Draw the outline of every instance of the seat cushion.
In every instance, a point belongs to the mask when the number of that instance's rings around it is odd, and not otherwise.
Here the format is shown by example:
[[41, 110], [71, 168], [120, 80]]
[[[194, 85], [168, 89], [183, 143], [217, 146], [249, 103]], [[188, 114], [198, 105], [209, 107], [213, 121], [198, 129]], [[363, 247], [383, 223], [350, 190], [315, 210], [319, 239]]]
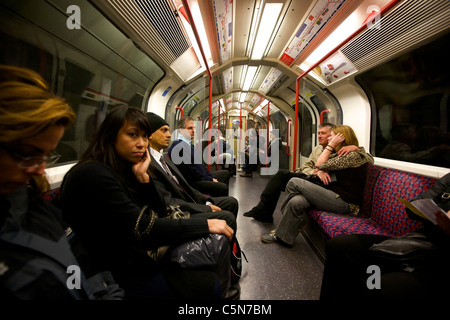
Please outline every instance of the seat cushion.
[[370, 234], [392, 236], [392, 234], [384, 229], [371, 219], [355, 217], [356, 216], [338, 214], [317, 210], [313, 210], [308, 213], [314, 221], [315, 220], [327, 236], [331, 238], [339, 235], [348, 234]]

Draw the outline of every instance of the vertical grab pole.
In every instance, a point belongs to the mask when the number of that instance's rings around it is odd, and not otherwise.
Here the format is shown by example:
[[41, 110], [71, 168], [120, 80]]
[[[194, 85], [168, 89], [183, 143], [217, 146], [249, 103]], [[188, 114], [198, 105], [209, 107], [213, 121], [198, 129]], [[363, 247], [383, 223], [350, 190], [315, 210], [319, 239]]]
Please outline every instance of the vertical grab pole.
[[209, 120], [208, 147], [208, 171], [211, 171], [211, 139], [212, 119], [212, 76], [210, 73], [209, 82]]
[[270, 117], [270, 100], [269, 103], [267, 105], [267, 124], [266, 141], [266, 169], [268, 166], [268, 156], [269, 138], [269, 125]]
[[300, 78], [299, 76], [296, 80], [296, 90], [295, 109], [295, 117], [294, 124], [295, 122], [294, 131], [294, 142], [293, 167], [292, 171], [295, 171], [296, 167], [297, 157], [298, 131], [298, 114], [299, 94], [299, 84]]
[[208, 150], [209, 150], [208, 155], [208, 170], [211, 171], [210, 158], [211, 144], [212, 112], [212, 75], [206, 58], [198, 31], [195, 25], [193, 17], [187, 0], [182, 0], [183, 7], [189, 22], [191, 26], [202, 56], [205, 67], [207, 72], [209, 76], [209, 119]]
[[[218, 136], [216, 136], [217, 151], [216, 164], [216, 168], [218, 171], [219, 167], [219, 151], [220, 149]], [[220, 123], [221, 105], [220, 101], [219, 99], [218, 118], [218, 132], [220, 132]]]
[[289, 152], [289, 124], [291, 121], [291, 119], [288, 119], [287, 122], [286, 135], [287, 145], [286, 152], [287, 156], [291, 156], [291, 154]]

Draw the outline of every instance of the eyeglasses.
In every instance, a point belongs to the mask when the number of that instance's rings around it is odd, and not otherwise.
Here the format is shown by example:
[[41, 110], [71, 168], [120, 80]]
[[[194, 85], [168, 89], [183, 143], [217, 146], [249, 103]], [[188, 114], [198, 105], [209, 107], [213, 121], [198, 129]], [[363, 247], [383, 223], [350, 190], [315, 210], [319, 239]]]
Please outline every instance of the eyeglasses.
[[31, 169], [35, 168], [39, 166], [46, 161], [47, 166], [54, 164], [62, 157], [54, 151], [49, 154], [44, 156], [33, 156], [25, 157], [10, 149], [0, 145], [0, 148], [6, 150], [18, 163], [18, 167], [22, 169]]
[[47, 166], [54, 164], [62, 157], [58, 154], [54, 152], [50, 154], [45, 156], [38, 156], [24, 157], [18, 154], [14, 154], [13, 156], [18, 160], [18, 164], [19, 168], [26, 169], [31, 169], [35, 168], [39, 166], [43, 163], [46, 162]]

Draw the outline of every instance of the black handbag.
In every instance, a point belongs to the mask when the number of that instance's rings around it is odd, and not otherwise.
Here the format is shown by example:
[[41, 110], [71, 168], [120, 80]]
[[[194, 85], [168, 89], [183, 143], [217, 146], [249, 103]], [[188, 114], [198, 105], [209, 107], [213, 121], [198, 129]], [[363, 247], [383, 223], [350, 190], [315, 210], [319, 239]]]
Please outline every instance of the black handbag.
[[230, 270], [232, 270], [231, 261], [231, 248], [227, 236], [220, 234], [210, 234], [207, 236], [189, 241], [173, 247], [168, 254], [169, 261], [176, 264], [184, 269], [202, 269], [206, 268], [214, 271], [217, 275], [220, 284], [222, 297], [226, 296], [228, 291], [233, 284], [232, 279], [230, 276]]
[[[141, 210], [136, 222], [134, 230], [135, 235], [139, 239], [148, 234], [152, 228], [156, 219], [158, 216], [154, 211], [147, 206], [144, 206]], [[166, 218], [173, 219], [190, 219], [190, 213], [186, 211], [182, 211], [179, 205], [168, 205], [166, 209]], [[147, 250], [146, 253], [153, 261], [160, 261], [163, 259], [170, 247], [169, 245], [164, 245], [151, 250]], [[144, 214], [150, 214], [150, 221], [148, 225], [143, 232], [139, 232], [139, 225], [142, 218]], [[148, 213], [144, 212], [148, 211]]]
[[369, 249], [371, 253], [374, 257], [378, 258], [381, 263], [394, 268], [399, 268], [404, 270], [411, 271], [416, 268], [433, 262], [439, 253], [438, 249], [432, 242], [428, 240], [425, 234], [418, 232], [412, 232], [402, 236], [394, 237], [373, 245]]

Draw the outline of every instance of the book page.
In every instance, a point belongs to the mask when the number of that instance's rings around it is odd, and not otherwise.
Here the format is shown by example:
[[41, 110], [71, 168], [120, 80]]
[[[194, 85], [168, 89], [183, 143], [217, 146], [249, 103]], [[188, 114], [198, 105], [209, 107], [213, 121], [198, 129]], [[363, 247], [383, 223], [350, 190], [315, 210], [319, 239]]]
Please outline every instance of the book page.
[[436, 204], [432, 199], [420, 199], [410, 202], [406, 200], [402, 199], [398, 199], [408, 208], [414, 213], [423, 218], [430, 220], [432, 223], [437, 224], [436, 218], [435, 216], [436, 212], [440, 211], [444, 213], [446, 212], [443, 210], [438, 206]]

